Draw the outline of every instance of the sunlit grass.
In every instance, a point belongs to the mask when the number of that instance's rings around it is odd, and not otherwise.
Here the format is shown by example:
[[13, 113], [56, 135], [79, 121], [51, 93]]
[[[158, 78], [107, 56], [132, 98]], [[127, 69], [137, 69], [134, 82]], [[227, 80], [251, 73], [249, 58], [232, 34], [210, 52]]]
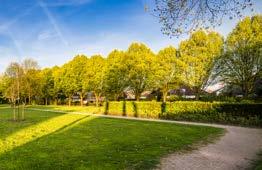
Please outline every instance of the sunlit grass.
[[75, 122], [86, 117], [87, 116], [81, 115], [66, 114], [59, 116], [40, 123], [20, 130], [12, 134], [5, 138], [0, 140], [0, 155], [4, 152], [9, 151], [16, 147], [20, 146], [38, 138], [42, 137], [42, 136], [50, 134]]
[[29, 108], [43, 109], [48, 110], [60, 111], [69, 112], [80, 112], [93, 114], [96, 113], [94, 114], [99, 114], [104, 112], [104, 107], [100, 106], [102, 107], [90, 106], [86, 107], [76, 106], [69, 106], [71, 107], [65, 106], [60, 106], [56, 105], [58, 106], [53, 105], [43, 106], [38, 105], [36, 106], [29, 106]]
[[21, 129], [24, 128], [31, 126], [54, 117], [62, 115], [61, 113], [49, 112], [51, 113], [43, 112], [39, 111], [37, 112], [30, 110], [26, 110], [25, 113], [25, 119], [26, 120], [13, 122], [13, 111], [10, 106], [11, 105], [0, 105], [0, 139], [2, 139], [6, 137], [11, 134], [12, 134]]
[[[207, 142], [222, 133], [222, 129], [201, 126], [178, 125], [179, 124], [128, 120], [107, 118], [99, 118], [99, 117], [74, 114], [61, 114], [39, 122], [36, 122], [30, 126], [25, 127], [18, 129], [13, 133], [8, 135], [3, 141], [1, 138], [0, 155], [0, 169], [22, 169], [26, 170], [35, 169], [124, 169], [149, 169], [155, 167], [159, 162], [162, 157], [170, 153], [186, 149], [190, 149], [192, 145], [201, 141]], [[31, 111], [31, 114], [43, 114], [39, 111]], [[51, 112], [45, 112], [46, 116], [55, 114]]]

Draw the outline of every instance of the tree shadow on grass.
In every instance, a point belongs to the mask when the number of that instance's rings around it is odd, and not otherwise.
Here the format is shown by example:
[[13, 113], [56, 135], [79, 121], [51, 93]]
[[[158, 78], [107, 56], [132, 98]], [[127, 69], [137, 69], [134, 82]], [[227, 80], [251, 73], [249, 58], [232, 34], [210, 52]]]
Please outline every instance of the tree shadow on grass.
[[161, 157], [171, 152], [183, 149], [197, 142], [207, 138], [208, 135], [221, 132], [220, 129], [204, 127], [179, 125], [156, 122], [150, 122], [104, 118], [84, 117], [77, 121], [61, 128], [53, 132], [18, 146], [0, 155], [0, 168], [7, 169], [80, 169], [148, 169], [152, 168], [157, 165]]
[[35, 125], [42, 122], [58, 116], [60, 116], [65, 113], [48, 112], [38, 111], [29, 110], [25, 110], [25, 120], [21, 121], [11, 121], [9, 120], [13, 120], [13, 109], [9, 106], [10, 107], [6, 106], [7, 107], [0, 107], [0, 140], [5, 138], [9, 135], [24, 128]]

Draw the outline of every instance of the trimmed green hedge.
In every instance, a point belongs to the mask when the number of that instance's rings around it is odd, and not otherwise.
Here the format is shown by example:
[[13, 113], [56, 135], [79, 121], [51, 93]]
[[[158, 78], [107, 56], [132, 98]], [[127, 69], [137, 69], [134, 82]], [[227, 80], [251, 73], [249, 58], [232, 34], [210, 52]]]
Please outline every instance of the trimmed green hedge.
[[214, 123], [231, 124], [247, 126], [258, 126], [262, 127], [262, 104], [248, 104], [232, 103], [212, 102], [190, 101], [181, 101], [164, 103], [151, 101], [152, 102], [125, 102], [109, 102], [108, 109], [108, 114], [113, 115], [134, 116], [134, 117], [162, 119], [172, 120], [193, 121], [205, 122]]

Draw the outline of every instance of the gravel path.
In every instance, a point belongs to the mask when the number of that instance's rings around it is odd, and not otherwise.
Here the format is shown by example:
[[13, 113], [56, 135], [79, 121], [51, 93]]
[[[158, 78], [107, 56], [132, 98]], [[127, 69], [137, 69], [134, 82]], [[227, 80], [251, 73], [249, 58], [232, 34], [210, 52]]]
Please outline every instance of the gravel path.
[[[162, 159], [158, 169], [165, 170], [225, 170], [239, 170], [248, 168], [253, 160], [256, 159], [256, 155], [258, 151], [262, 150], [262, 129], [248, 128], [233, 126], [220, 125], [214, 124], [198, 123], [178, 121], [161, 120], [145, 119], [128, 117], [93, 114], [89, 114], [102, 117], [109, 117], [125, 119], [141, 120], [148, 121], [152, 121], [183, 124], [198, 125], [217, 127], [226, 129], [226, 134], [217, 141], [213, 143], [209, 144], [191, 152], [181, 153], [175, 153], [168, 156]], [[31, 110], [50, 111], [55, 112], [51, 110], [38, 109], [29, 109]], [[88, 113], [73, 112], [73, 114], [86, 114]], [[54, 111], [57, 112], [64, 112], [62, 111]]]
[[245, 128], [241, 127], [228, 126], [216, 125], [210, 124], [210, 126], [221, 127], [227, 130], [225, 136], [221, 137], [217, 142], [201, 147], [197, 150], [187, 153], [178, 153], [172, 154], [162, 159], [158, 169], [165, 170], [169, 170], [173, 169], [180, 170], [234, 170], [247, 169], [252, 161], [256, 158], [256, 153], [260, 150], [262, 150], [262, 129]]

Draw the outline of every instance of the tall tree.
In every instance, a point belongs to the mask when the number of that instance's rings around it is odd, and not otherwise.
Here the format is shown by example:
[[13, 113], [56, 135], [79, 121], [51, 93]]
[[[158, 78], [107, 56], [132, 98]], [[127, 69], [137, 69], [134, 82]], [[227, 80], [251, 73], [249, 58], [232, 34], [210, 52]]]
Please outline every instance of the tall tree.
[[85, 77], [83, 84], [85, 90], [90, 91], [91, 91], [94, 93], [96, 100], [96, 106], [99, 106], [101, 96], [105, 91], [105, 82], [106, 64], [106, 60], [100, 55], [93, 55], [88, 61], [88, 63], [85, 68], [85, 73], [84, 77]]
[[70, 72], [72, 73], [70, 77], [71, 81], [70, 82], [75, 84], [75, 93], [79, 93], [80, 99], [80, 103], [82, 107], [83, 105], [83, 100], [85, 92], [86, 92], [84, 88], [85, 74], [85, 68], [88, 62], [88, 58], [86, 56], [82, 55], [77, 55], [73, 60], [69, 62], [70, 68]]
[[63, 93], [63, 84], [62, 79], [64, 70], [63, 67], [62, 67], [55, 66], [51, 68], [52, 70], [52, 76], [54, 79], [54, 104], [57, 105], [58, 103], [59, 95], [62, 91]]
[[152, 88], [153, 80], [152, 78], [154, 74], [155, 69], [154, 68], [153, 61], [155, 56], [154, 55], [152, 51], [145, 45], [141, 43], [132, 43], [129, 47], [126, 53], [126, 67], [129, 71], [128, 72], [128, 77], [129, 87], [134, 91], [136, 98], [136, 100], [139, 100], [142, 92], [148, 89]]
[[185, 63], [183, 80], [185, 84], [194, 90], [196, 95], [196, 99], [198, 99], [200, 94], [201, 90], [206, 86], [212, 72], [215, 64], [217, 60], [221, 55], [223, 43], [223, 39], [218, 33], [212, 32], [208, 33], [202, 30], [200, 30], [195, 32], [191, 35], [189, 39], [182, 42], [179, 47], [181, 58], [181, 60]]
[[54, 95], [54, 79], [52, 71], [52, 69], [48, 68], [44, 68], [46, 69], [41, 70], [41, 81], [42, 79], [41, 83], [42, 95], [44, 97], [45, 101], [45, 105], [49, 104], [48, 103], [48, 100], [52, 99]]
[[220, 68], [221, 74], [225, 82], [230, 85], [235, 85], [241, 88], [244, 96], [248, 96], [254, 89], [255, 81], [256, 81], [262, 78], [262, 16], [260, 15], [251, 17], [247, 17], [243, 20], [237, 24], [237, 25], [229, 35], [227, 38], [225, 48], [225, 52], [223, 56], [218, 64], [218, 68]]
[[85, 68], [88, 60], [86, 56], [82, 55], [77, 55], [77, 56], [73, 58], [74, 59], [70, 61], [64, 65], [63, 66], [61, 69], [60, 74], [60, 86], [64, 93], [65, 93], [69, 100], [68, 104], [71, 106], [72, 98], [73, 95], [79, 92], [81, 100], [81, 105], [83, 105], [83, 97], [85, 90], [84, 92], [83, 84], [85, 72]]
[[128, 77], [127, 76], [128, 71], [126, 66], [125, 65], [125, 58], [126, 60], [125, 54], [126, 56], [125, 52], [116, 50], [114, 50], [108, 55], [107, 62], [107, 70], [105, 75], [106, 77], [106, 89], [107, 93], [111, 94], [114, 96], [114, 100], [118, 100], [118, 99], [123, 93], [123, 92], [128, 85], [128, 80], [127, 82]]
[[156, 66], [156, 71], [154, 76], [154, 80], [156, 87], [160, 88], [163, 94], [163, 102], [166, 102], [167, 95], [170, 88], [174, 88], [178, 86], [181, 83], [182, 69], [184, 63], [178, 58], [177, 52], [175, 48], [171, 46], [170, 46], [168, 47], [167, 47], [162, 50], [160, 50], [157, 56], [156, 62], [154, 63]]

